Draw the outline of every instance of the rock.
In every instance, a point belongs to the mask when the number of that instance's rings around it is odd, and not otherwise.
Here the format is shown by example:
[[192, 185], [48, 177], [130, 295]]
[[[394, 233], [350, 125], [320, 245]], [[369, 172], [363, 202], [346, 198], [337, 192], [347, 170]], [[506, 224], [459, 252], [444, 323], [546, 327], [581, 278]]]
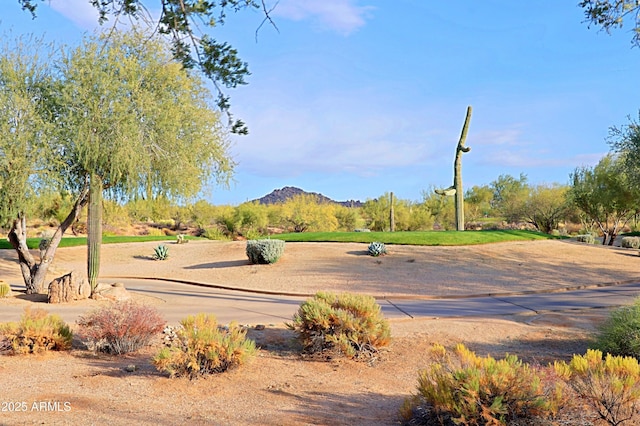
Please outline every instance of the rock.
[[52, 281], [51, 282], [48, 287], [48, 303], [64, 303], [86, 299], [91, 295], [91, 289], [87, 281], [83, 278], [79, 278], [75, 270]]
[[116, 301], [122, 301], [131, 299], [131, 296], [126, 289], [122, 283], [118, 283], [110, 284], [99, 283], [96, 288], [92, 297], [96, 300], [104, 300], [104, 299]]

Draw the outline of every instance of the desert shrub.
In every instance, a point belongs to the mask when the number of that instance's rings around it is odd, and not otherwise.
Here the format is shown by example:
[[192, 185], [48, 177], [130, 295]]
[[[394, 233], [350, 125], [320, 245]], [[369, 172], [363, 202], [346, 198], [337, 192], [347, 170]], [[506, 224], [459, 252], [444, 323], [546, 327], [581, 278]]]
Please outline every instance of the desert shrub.
[[368, 245], [368, 252], [370, 256], [376, 257], [387, 254], [387, 252], [385, 244], [381, 242], [373, 242]]
[[480, 357], [459, 343], [453, 351], [453, 357], [443, 346], [435, 344], [431, 350], [435, 360], [430, 367], [419, 373], [417, 395], [407, 400], [401, 410], [401, 416], [408, 420], [421, 408], [429, 414], [424, 424], [445, 424], [486, 425], [506, 425], [517, 419], [547, 417], [558, 408], [561, 396], [560, 392], [547, 390], [542, 382], [542, 374], [514, 356], [507, 354], [504, 359], [497, 360], [490, 356]]
[[639, 249], [640, 247], [640, 237], [636, 237], [628, 236], [626, 237], [622, 237], [621, 242], [621, 246], [624, 248], [628, 248]]
[[263, 239], [259, 240], [248, 240], [246, 246], [246, 253], [249, 259], [252, 264], [268, 264], [277, 262], [284, 252], [285, 246], [285, 242], [281, 240]]
[[349, 358], [370, 358], [378, 352], [379, 348], [388, 345], [390, 338], [390, 330], [388, 322], [382, 315], [380, 306], [373, 297], [346, 293], [338, 295], [327, 292], [318, 292], [314, 297], [304, 302], [287, 327], [297, 332], [305, 352], [313, 354], [320, 354], [324, 352], [337, 352]]
[[164, 260], [168, 259], [169, 255], [168, 254], [168, 249], [165, 245], [161, 244], [154, 249], [154, 253], [153, 258], [156, 260]]
[[79, 318], [77, 322], [80, 328], [79, 334], [85, 339], [94, 350], [119, 355], [134, 352], [150, 343], [154, 336], [161, 332], [166, 323], [156, 309], [152, 307], [130, 301], [120, 301], [110, 305], [99, 308]]
[[586, 403], [596, 411], [602, 420], [613, 426], [624, 424], [638, 424], [639, 419], [636, 414], [640, 406], [640, 366], [636, 358], [616, 356], [609, 354], [603, 359], [603, 353], [598, 350], [588, 350], [585, 355], [574, 355], [569, 364], [562, 362], [557, 362], [553, 365], [556, 371]]
[[640, 357], [640, 298], [637, 298], [632, 305], [620, 307], [611, 312], [606, 321], [599, 327], [593, 347], [606, 353], [610, 353], [614, 355]]
[[11, 288], [8, 282], [0, 281], [0, 298], [5, 298], [11, 295]]
[[19, 322], [12, 322], [0, 324], [0, 336], [4, 336], [4, 340], [10, 343], [12, 351], [17, 354], [35, 353], [39, 353], [51, 350], [67, 350], [71, 348], [72, 338], [72, 333], [68, 325], [58, 316], [54, 314], [48, 314], [48, 312], [42, 309], [31, 309], [27, 306]]
[[209, 227], [205, 229], [204, 230], [201, 236], [210, 240], [226, 240], [230, 239], [228, 237], [220, 228], [216, 227]]
[[581, 234], [583, 235], [578, 235], [576, 236], [576, 240], [577, 242], [581, 242], [589, 244], [595, 244], [595, 237], [591, 234]]
[[255, 343], [251, 340], [246, 339], [246, 331], [233, 322], [227, 327], [220, 327], [212, 314], [199, 314], [195, 316], [189, 316], [181, 322], [181, 327], [175, 330], [175, 338], [153, 358], [153, 363], [159, 371], [168, 373], [172, 377], [188, 377], [192, 379], [204, 375], [223, 372], [231, 368], [239, 366], [255, 355], [256, 351]]

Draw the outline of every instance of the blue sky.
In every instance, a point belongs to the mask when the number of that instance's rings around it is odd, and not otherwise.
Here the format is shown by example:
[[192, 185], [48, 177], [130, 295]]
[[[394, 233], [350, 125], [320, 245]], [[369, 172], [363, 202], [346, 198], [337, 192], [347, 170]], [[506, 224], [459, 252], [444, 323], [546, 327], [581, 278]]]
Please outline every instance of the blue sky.
[[[630, 27], [608, 34], [588, 26], [576, 1], [540, 0], [534, 3], [503, 0], [444, 2], [417, 0], [281, 0], [272, 14], [279, 31], [265, 25], [255, 36], [263, 16], [256, 10], [229, 15], [226, 25], [211, 34], [234, 45], [252, 72], [247, 85], [230, 91], [233, 113], [249, 125], [250, 136], [233, 137], [233, 155], [238, 164], [230, 190], [214, 187], [205, 197], [216, 204], [236, 204], [260, 197], [282, 186], [295, 186], [340, 200], [374, 198], [392, 190], [397, 197], [418, 201], [430, 187], [449, 187], [453, 180], [453, 157], [468, 104], [474, 107], [467, 142], [472, 151], [462, 157], [464, 187], [488, 184], [500, 175], [527, 175], [529, 183], [568, 183], [570, 173], [578, 166], [592, 166], [610, 150], [605, 140], [610, 126], [626, 124], [628, 115], [637, 117], [640, 101], [640, 85], [636, 84], [640, 61], [640, 49], [631, 47]], [[72, 44], [98, 25], [88, 0], [48, 0], [41, 4], [35, 21], [12, 0], [3, 9], [0, 32], [45, 34], [46, 38]], [[150, 7], [160, 2], [147, 0]]]

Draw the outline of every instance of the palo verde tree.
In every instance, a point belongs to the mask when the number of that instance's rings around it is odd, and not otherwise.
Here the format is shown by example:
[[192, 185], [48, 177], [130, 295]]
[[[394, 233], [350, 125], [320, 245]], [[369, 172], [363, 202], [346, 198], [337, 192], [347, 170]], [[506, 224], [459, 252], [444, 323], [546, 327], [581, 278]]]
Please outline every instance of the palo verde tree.
[[95, 289], [99, 267], [102, 201], [103, 191], [107, 190], [109, 195], [123, 198], [163, 196], [170, 198], [186, 199], [198, 193], [211, 176], [215, 176], [219, 183], [227, 183], [234, 167], [228, 153], [228, 144], [217, 113], [208, 104], [208, 92], [199, 78], [173, 59], [167, 46], [160, 40], [144, 34], [131, 32], [111, 34], [107, 37], [90, 38], [67, 55], [60, 63], [63, 109], [58, 120], [60, 127], [67, 130], [64, 136], [65, 158], [72, 166], [68, 182], [72, 189], [81, 182], [89, 187], [88, 274], [91, 287]]
[[629, 123], [618, 127], [611, 127], [609, 131], [608, 142], [611, 147], [612, 151], [616, 152], [620, 157], [623, 163], [624, 168], [632, 184], [637, 187], [640, 186], [640, 120], [635, 120], [629, 117]]
[[523, 219], [534, 226], [540, 232], [550, 233], [554, 230], [558, 228], [559, 223], [567, 218], [570, 213], [570, 203], [567, 196], [568, 187], [556, 184], [549, 185], [543, 184], [532, 187], [524, 205], [522, 212]]
[[[122, 20], [132, 20], [168, 37], [170, 41], [170, 49], [174, 58], [188, 69], [197, 69], [205, 76], [212, 81], [217, 91], [217, 107], [227, 113], [229, 127], [233, 133], [248, 134], [247, 126], [240, 120], [234, 120], [231, 114], [229, 97], [224, 93], [225, 88], [233, 88], [246, 83], [245, 78], [250, 74], [246, 63], [239, 58], [238, 53], [229, 43], [216, 40], [208, 31], [224, 24], [229, 11], [235, 12], [244, 9], [261, 9], [265, 18], [259, 28], [266, 22], [270, 22], [275, 27], [264, 1], [246, 0], [228, 0], [214, 1], [192, 0], [87, 0], [95, 7], [99, 14], [99, 24], [111, 24], [114, 30]], [[35, 18], [38, 6], [41, 0], [18, 0], [19, 4]]]
[[612, 245], [619, 232], [640, 207], [640, 189], [631, 184], [621, 159], [617, 156], [610, 154], [604, 157], [594, 168], [584, 167], [577, 168], [571, 176], [572, 186], [569, 191], [569, 196], [572, 201], [591, 221], [597, 225], [603, 235], [603, 244]]
[[41, 290], [49, 266], [64, 232], [75, 220], [86, 200], [86, 191], [80, 190], [69, 214], [59, 225], [39, 259], [34, 258], [27, 246], [26, 213], [35, 194], [45, 187], [50, 188], [59, 187], [60, 178], [68, 166], [59, 155], [62, 149], [57, 134], [55, 123], [58, 106], [59, 85], [50, 66], [52, 56], [41, 42], [32, 38], [3, 43], [0, 49], [0, 221], [2, 226], [9, 229], [8, 240], [16, 251], [27, 293], [33, 293]]

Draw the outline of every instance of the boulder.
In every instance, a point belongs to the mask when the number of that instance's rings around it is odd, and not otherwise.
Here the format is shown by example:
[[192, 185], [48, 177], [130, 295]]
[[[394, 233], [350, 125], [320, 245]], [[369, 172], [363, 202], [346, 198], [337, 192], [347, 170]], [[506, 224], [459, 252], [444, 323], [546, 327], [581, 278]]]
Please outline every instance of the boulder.
[[122, 283], [118, 283], [110, 284], [101, 283], [97, 285], [97, 286], [92, 297], [96, 300], [105, 300], [122, 301], [131, 299], [131, 296]]
[[78, 277], [77, 273], [73, 271], [69, 273], [51, 281], [48, 287], [48, 303], [64, 303], [86, 299], [91, 295], [91, 289], [88, 283], [84, 278]]

